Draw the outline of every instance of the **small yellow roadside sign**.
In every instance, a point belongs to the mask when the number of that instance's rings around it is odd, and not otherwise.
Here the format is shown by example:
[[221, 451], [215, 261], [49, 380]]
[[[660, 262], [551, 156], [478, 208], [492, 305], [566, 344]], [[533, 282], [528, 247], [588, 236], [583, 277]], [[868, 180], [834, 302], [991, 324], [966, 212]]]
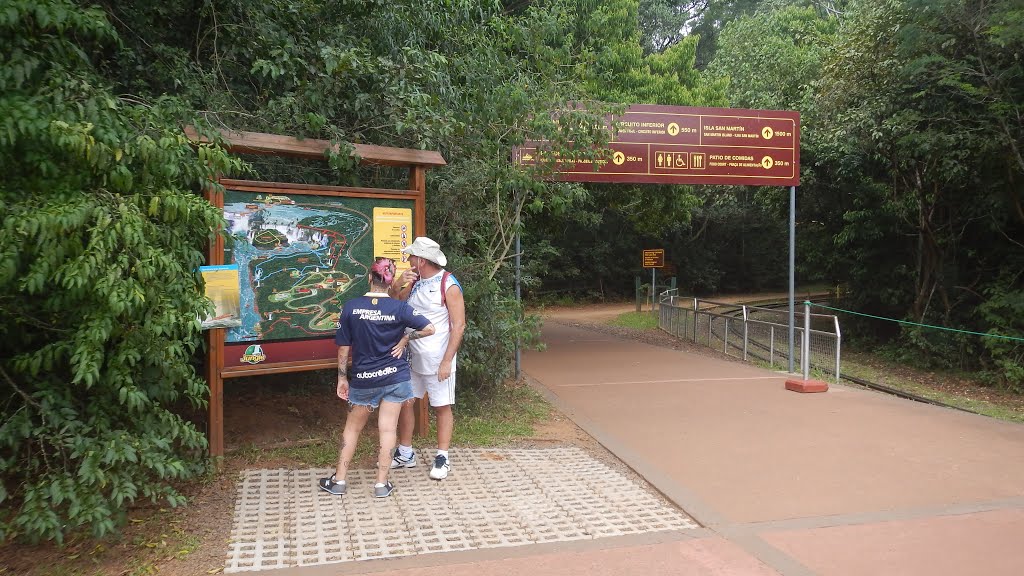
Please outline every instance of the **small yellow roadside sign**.
[[642, 251], [642, 268], [664, 268], [664, 249], [651, 249]]

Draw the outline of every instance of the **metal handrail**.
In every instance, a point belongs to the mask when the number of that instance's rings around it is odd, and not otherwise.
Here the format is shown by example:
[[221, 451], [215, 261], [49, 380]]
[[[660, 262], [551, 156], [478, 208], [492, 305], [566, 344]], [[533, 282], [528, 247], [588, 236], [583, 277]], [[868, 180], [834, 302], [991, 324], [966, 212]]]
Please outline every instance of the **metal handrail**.
[[[693, 313], [692, 340], [697, 343], [698, 318], [702, 315], [708, 317], [708, 346], [714, 340], [720, 340], [727, 355], [730, 348], [742, 352], [744, 361], [751, 356], [763, 359], [756, 351], [762, 349], [768, 352], [768, 361], [774, 364], [776, 327], [780, 329], [788, 329], [788, 308], [774, 308], [691, 298], [686, 299], [692, 302], [692, 306], [680, 306], [675, 302], [680, 298], [676, 295], [677, 289], [662, 292], [661, 301], [682, 312], [684, 318]], [[799, 347], [792, 351], [800, 356], [800, 371], [805, 379], [809, 377], [811, 364], [821, 367], [823, 363], [812, 360], [811, 338], [835, 339], [835, 355], [834, 368], [837, 379], [840, 373], [841, 334], [837, 315], [812, 313], [808, 305], [804, 302], [801, 310], [795, 312], [797, 322], [794, 333]], [[770, 336], [767, 344], [757, 336], [751, 336], [750, 324], [769, 327]], [[660, 327], [674, 334], [690, 338], [689, 330], [684, 329], [685, 335], [679, 334], [676, 328], [677, 313], [672, 313], [672, 320], [662, 314], [658, 323], [668, 320], [674, 328]], [[812, 328], [812, 320], [827, 320], [836, 329], [832, 332], [825, 328]], [[724, 319], [725, 331], [720, 334], [713, 329], [713, 319]], [[764, 313], [770, 316], [782, 316], [786, 321], [775, 321], [770, 318], [765, 319], [753, 317]], [[742, 345], [730, 343], [730, 337], [742, 336]], [[734, 325], [736, 321], [743, 321], [742, 329]], [[728, 310], [715, 310], [722, 307]]]
[[[712, 304], [716, 306], [721, 306], [737, 308], [744, 307], [752, 309], [762, 310], [775, 313], [788, 313], [788, 308], [770, 308], [761, 306], [731, 302], [725, 302], [696, 298], [692, 299], [701, 303]], [[812, 313], [812, 316], [832, 317], [835, 315], [818, 313]], [[798, 307], [803, 305], [803, 301], [796, 303]]]
[[662, 303], [669, 302], [670, 304], [673, 303], [678, 294], [678, 288], [671, 288], [664, 291], [659, 294], [659, 302]]

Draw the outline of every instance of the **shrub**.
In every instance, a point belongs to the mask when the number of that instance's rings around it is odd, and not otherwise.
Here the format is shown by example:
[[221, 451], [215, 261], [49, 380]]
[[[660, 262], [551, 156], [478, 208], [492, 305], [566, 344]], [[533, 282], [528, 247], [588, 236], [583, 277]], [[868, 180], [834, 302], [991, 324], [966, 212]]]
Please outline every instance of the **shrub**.
[[216, 147], [193, 148], [181, 132], [182, 108], [170, 97], [147, 103], [116, 97], [97, 74], [89, 57], [119, 42], [104, 13], [59, 0], [8, 2], [0, 15], [0, 50], [11, 57], [0, 74], [0, 160], [5, 168], [0, 193], [0, 377], [5, 394], [0, 429], [0, 538], [62, 539], [67, 532], [86, 528], [98, 536], [112, 531], [124, 516], [124, 507], [138, 498], [182, 502], [171, 482], [195, 476], [204, 469], [205, 435], [172, 411], [182, 401], [200, 407], [205, 401], [206, 386], [191, 364], [200, 341], [198, 316], [208, 309], [196, 268], [203, 261], [200, 249], [221, 220], [220, 213], [194, 192], [216, 172], [228, 173], [239, 166]]

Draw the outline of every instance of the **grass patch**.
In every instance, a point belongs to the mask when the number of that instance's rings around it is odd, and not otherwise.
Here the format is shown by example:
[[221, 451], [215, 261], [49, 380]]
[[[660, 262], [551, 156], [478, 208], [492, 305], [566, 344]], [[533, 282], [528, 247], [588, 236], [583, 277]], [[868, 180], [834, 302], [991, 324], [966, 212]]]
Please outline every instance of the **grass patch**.
[[[528, 386], [519, 384], [507, 384], [483, 391], [461, 391], [455, 406], [455, 428], [452, 442], [454, 446], [502, 446], [533, 435], [535, 423], [549, 417], [552, 408], [539, 393]], [[339, 443], [343, 422], [319, 438], [314, 438], [279, 447], [251, 445], [232, 451], [229, 457], [243, 461], [247, 467], [278, 466], [283, 462], [299, 466], [330, 468], [337, 463]], [[371, 465], [376, 461], [378, 448], [376, 416], [371, 416], [362, 432], [353, 460], [353, 465], [357, 467]], [[436, 442], [436, 422], [431, 409], [429, 433], [414, 439], [414, 445], [434, 446]]]
[[883, 367], [871, 366], [844, 358], [842, 364], [842, 370], [843, 374], [857, 377], [925, 398], [1001, 420], [1017, 422], [1024, 422], [1024, 411], [1018, 408], [960, 394], [947, 391], [895, 374]]
[[[275, 447], [263, 447], [251, 445], [232, 452], [231, 457], [241, 459], [248, 466], [257, 467], [265, 463], [275, 463], [284, 460], [311, 467], [332, 467], [337, 465], [339, 444], [343, 421], [327, 436], [287, 446]], [[377, 454], [377, 446], [376, 421], [374, 416], [365, 426], [362, 433], [353, 458], [354, 463], [375, 461]]]
[[[534, 435], [534, 424], [550, 417], [552, 407], [540, 393], [525, 384], [502, 384], [491, 390], [466, 392], [457, 398], [455, 409], [455, 426], [452, 442], [453, 446], [474, 447], [493, 447], [504, 446]], [[436, 421], [431, 410], [429, 430], [426, 435], [416, 437], [413, 443], [433, 446], [436, 441]]]
[[[500, 385], [486, 392], [467, 393], [459, 401], [462, 405], [456, 404], [455, 425], [453, 444], [460, 446], [498, 446], [507, 444], [533, 435], [535, 423], [549, 417], [552, 408], [539, 393], [530, 387], [522, 384]], [[430, 438], [437, 434], [432, 420]]]
[[622, 314], [608, 322], [610, 325], [624, 327], [637, 330], [654, 330], [658, 328], [658, 316], [649, 311], [645, 312], [634, 312], [636, 311]]
[[[267, 463], [280, 462], [281, 460], [292, 461], [298, 464], [314, 467], [331, 467], [338, 463], [338, 439], [341, 435], [341, 428], [332, 431], [330, 438], [312, 439], [308, 442], [289, 446], [269, 448], [251, 445], [231, 453], [230, 456], [242, 459], [248, 466], [257, 466]], [[357, 462], [369, 455], [376, 456], [376, 434], [370, 435], [370, 422], [367, 422], [367, 427], [363, 429], [352, 460]], [[373, 437], [368, 442], [368, 437]]]

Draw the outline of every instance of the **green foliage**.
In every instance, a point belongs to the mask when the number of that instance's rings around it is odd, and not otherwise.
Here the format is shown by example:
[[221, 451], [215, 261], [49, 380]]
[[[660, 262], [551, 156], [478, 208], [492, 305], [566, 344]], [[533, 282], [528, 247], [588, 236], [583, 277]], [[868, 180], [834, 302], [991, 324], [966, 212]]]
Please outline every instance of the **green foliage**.
[[90, 56], [118, 43], [118, 36], [100, 11], [57, 0], [43, 2], [6, 2], [0, 16], [2, 50], [12, 56], [0, 79], [0, 157], [6, 170], [0, 189], [0, 337], [6, 343], [0, 359], [0, 385], [7, 391], [0, 431], [0, 466], [2, 473], [0, 536], [61, 540], [67, 532], [85, 528], [98, 535], [112, 531], [123, 518], [124, 506], [138, 498], [183, 502], [170, 483], [201, 473], [205, 436], [171, 409], [183, 400], [197, 407], [205, 403], [205, 385], [192, 368], [192, 357], [200, 343], [197, 317], [208, 309], [195, 268], [202, 263], [201, 246], [220, 221], [219, 213], [194, 192], [216, 172], [228, 172], [237, 167], [219, 148], [193, 148], [179, 129], [184, 118], [180, 102], [163, 97], [146, 102], [116, 96], [95, 70]]
[[[977, 309], [990, 327], [988, 332], [993, 335], [1015, 338], [1019, 339], [1014, 341], [1006, 338], [984, 338], [983, 343], [989, 356], [987, 375], [993, 382], [1015, 392], [1024, 394], [1024, 342], [1018, 340], [1024, 335], [1024, 290], [1011, 288], [1020, 276], [1009, 271], [1003, 281], [990, 289], [989, 299]], [[1007, 284], [1006, 280], [1014, 281]]]
[[777, 10], [763, 11], [731, 21], [722, 31], [718, 39], [718, 56], [708, 67], [709, 72], [729, 79], [729, 103], [736, 107], [781, 110], [804, 110], [808, 107], [814, 83], [820, 78], [822, 65], [827, 48], [838, 26], [838, 21], [833, 18], [822, 19], [814, 9], [789, 6]]
[[766, 0], [707, 0], [699, 18], [690, 29], [690, 33], [700, 39], [696, 61], [698, 68], [705, 69], [715, 58], [718, 54], [718, 38], [723, 28], [732, 20], [751, 13]]
[[766, 207], [766, 202], [753, 192], [754, 188], [732, 187], [702, 188], [702, 202], [693, 212], [691, 221], [676, 226], [677, 234], [667, 248], [680, 272], [677, 282], [682, 293], [705, 295], [743, 291], [752, 292], [784, 286], [788, 264], [786, 220]]
[[724, 101], [724, 83], [704, 76], [694, 68], [698, 38], [690, 36], [660, 52], [645, 55], [640, 42], [640, 30], [636, 27], [638, 6], [636, 0], [617, 0], [613, 2], [600, 2], [586, 22], [586, 46], [594, 53], [594, 62], [585, 73], [586, 89], [590, 95], [600, 100], [630, 104], [647, 103], [669, 105], [709, 105], [713, 102]]
[[535, 315], [528, 315], [515, 300], [502, 292], [496, 280], [471, 276], [467, 279], [460, 279], [465, 288], [467, 325], [464, 335], [464, 345], [459, 356], [459, 373], [460, 385], [465, 384], [467, 388], [478, 390], [491, 388], [512, 376], [514, 367], [507, 359], [513, 357], [517, 341], [523, 348], [537, 348], [540, 344], [539, 338], [540, 318]]
[[708, 7], [708, 0], [641, 0], [638, 7], [639, 27], [642, 38], [641, 45], [646, 53], [660, 53], [688, 37], [688, 28], [699, 21], [702, 14]]
[[[543, 231], [526, 239], [527, 287], [538, 285], [538, 271], [550, 268], [550, 258], [574, 259], [576, 247], [546, 236], [546, 227], [568, 222], [592, 230], [593, 254], [616, 252], [603, 238], [602, 219], [656, 236], [688, 217], [690, 208], [698, 203], [690, 187], [585, 186], [547, 181], [552, 165], [527, 170], [508, 163], [510, 149], [526, 140], [546, 139], [562, 158], [595, 156], [610, 136], [603, 128], [603, 115], [624, 103], [724, 105], [723, 81], [706, 79], [692, 68], [696, 39], [682, 42], [663, 53], [644, 56], [637, 28], [637, 0], [545, 0], [507, 13], [498, 2], [432, 2], [352, 0], [337, 4], [291, 0], [243, 0], [227, 5], [208, 3], [197, 14], [178, 2], [162, 3], [157, 10], [151, 2], [111, 3], [108, 8], [126, 46], [110, 69], [122, 82], [148, 93], [175, 90], [199, 110], [210, 111], [211, 120], [235, 128], [300, 134], [339, 141], [440, 149], [449, 165], [428, 172], [428, 233], [459, 259], [453, 270], [465, 280], [470, 318], [495, 318], [470, 328], [481, 332], [466, 340], [461, 366], [479, 385], [508, 373], [510, 359], [505, 341], [511, 334], [502, 323], [511, 322], [509, 265], [517, 226], [536, 227]], [[357, 183], [344, 154], [332, 157], [341, 183]], [[620, 274], [621, 264], [588, 262], [577, 271], [603, 267]], [[474, 282], [486, 285], [474, 304]], [[297, 170], [292, 178], [302, 181], [309, 173]]]
[[[1012, 333], [1016, 325], [1001, 314], [1013, 312], [1017, 279], [1007, 283], [1006, 271], [1020, 269], [1020, 242], [1024, 221], [1019, 183], [1024, 172], [1021, 150], [1024, 134], [1020, 105], [1024, 96], [1024, 69], [1020, 61], [1021, 35], [1005, 26], [1021, 18], [1021, 5], [1008, 1], [981, 3], [968, 1], [864, 0], [851, 3], [818, 84], [813, 116], [820, 128], [813, 141], [820, 165], [835, 178], [831, 194], [846, 190], [837, 202], [844, 206], [844, 221], [835, 238], [843, 253], [836, 260], [838, 276], [848, 284], [852, 305], [877, 314], [981, 332]], [[986, 364], [1009, 386], [1020, 380], [1011, 366], [1020, 359], [1011, 345], [907, 329], [900, 340], [903, 355], [929, 363], [951, 362], [966, 368]]]

